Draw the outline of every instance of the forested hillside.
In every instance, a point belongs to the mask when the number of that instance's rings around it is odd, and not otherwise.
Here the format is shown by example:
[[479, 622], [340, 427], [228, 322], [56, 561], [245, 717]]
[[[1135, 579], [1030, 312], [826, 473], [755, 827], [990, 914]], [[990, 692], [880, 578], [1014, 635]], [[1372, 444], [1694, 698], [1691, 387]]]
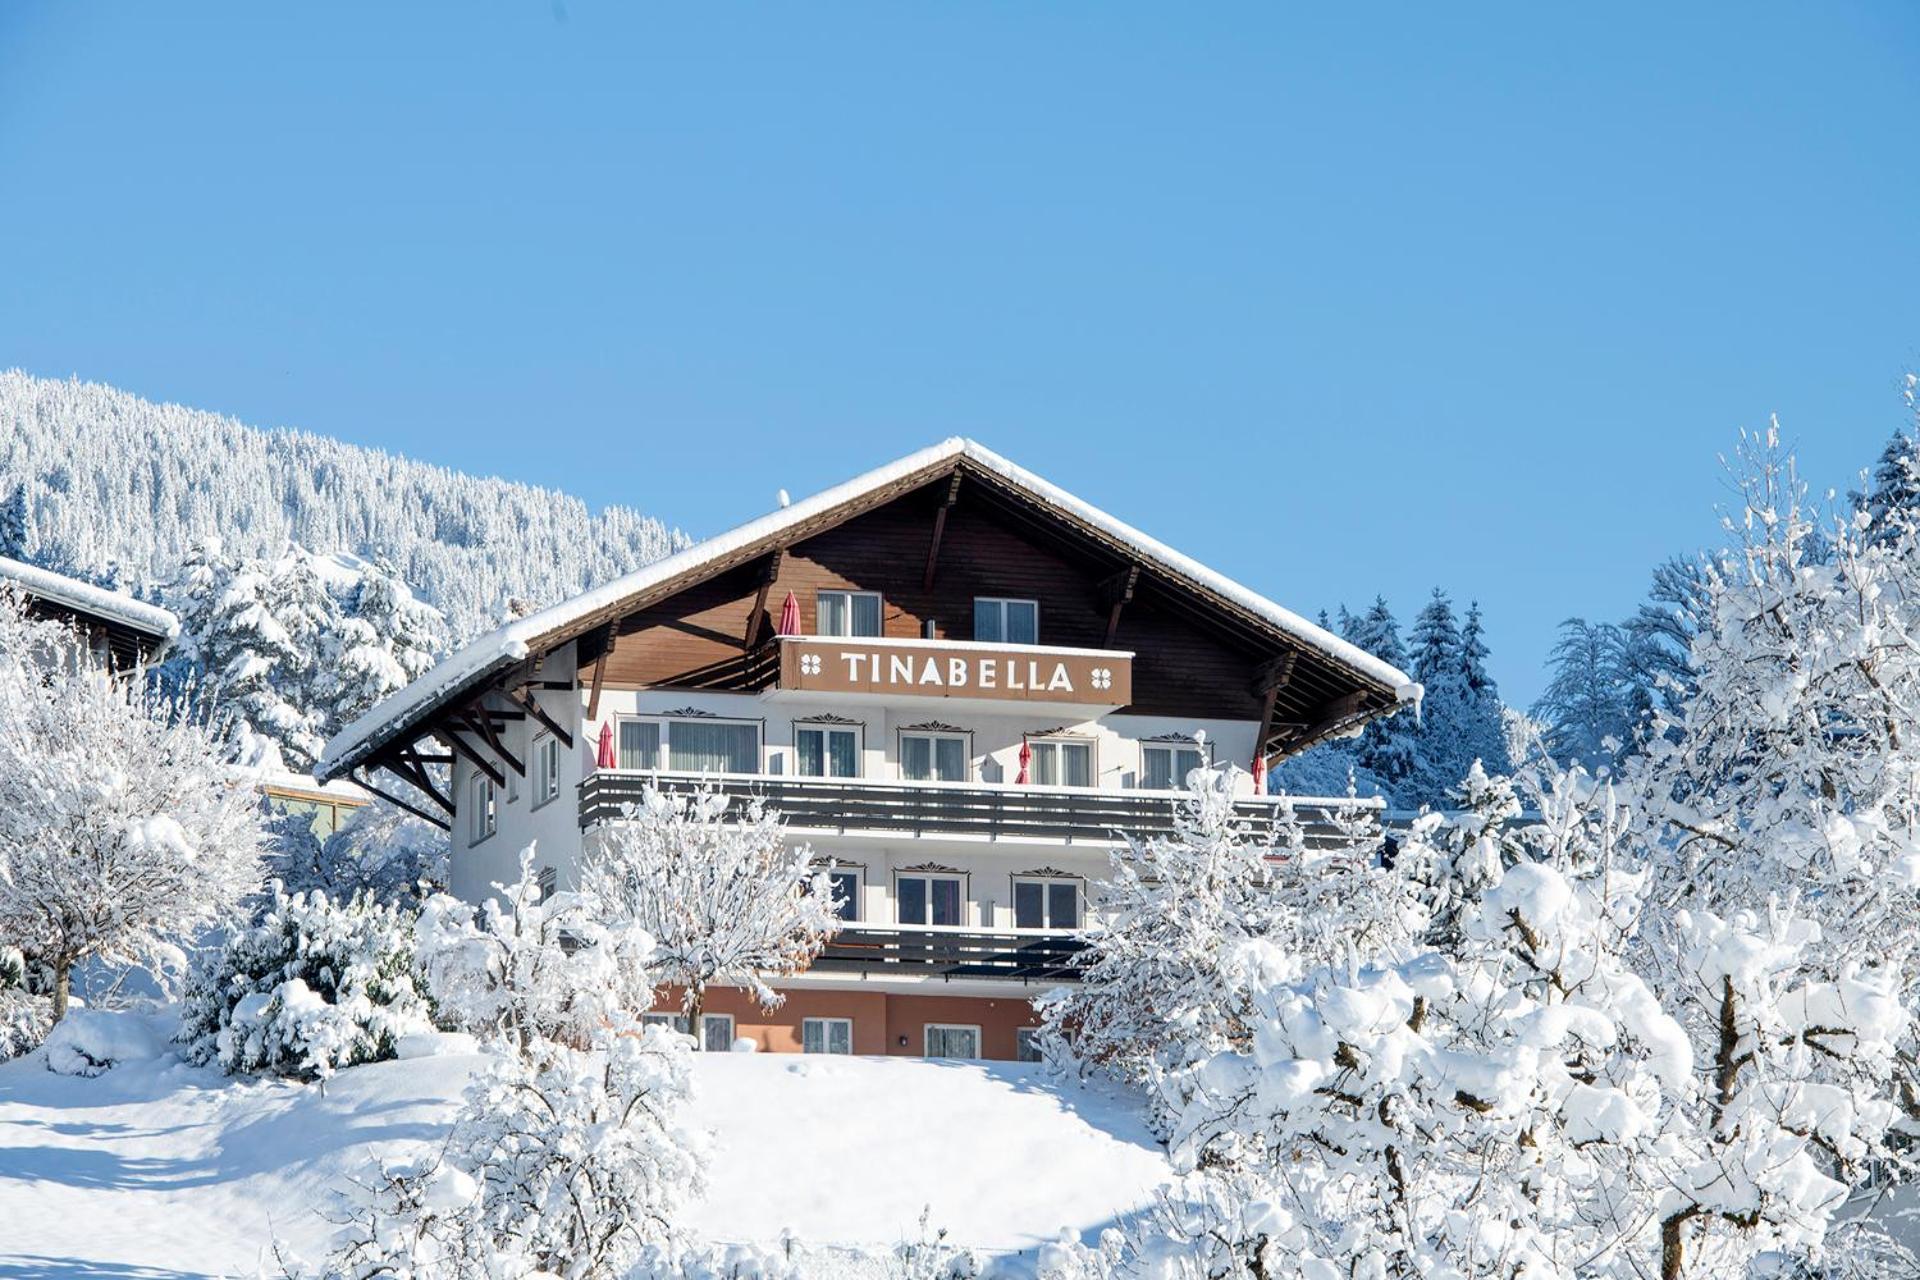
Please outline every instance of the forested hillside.
[[0, 371], [0, 553], [151, 595], [174, 578], [198, 541], [218, 536], [231, 557], [280, 557], [290, 541], [319, 555], [342, 553], [363, 558], [398, 578], [445, 616], [450, 640], [457, 642], [496, 624], [510, 599], [546, 604], [655, 560], [676, 545], [678, 535], [633, 509], [613, 506], [595, 514], [573, 496], [533, 486], [470, 475], [302, 432], [259, 429], [217, 414], [149, 401], [101, 384], [47, 379]]

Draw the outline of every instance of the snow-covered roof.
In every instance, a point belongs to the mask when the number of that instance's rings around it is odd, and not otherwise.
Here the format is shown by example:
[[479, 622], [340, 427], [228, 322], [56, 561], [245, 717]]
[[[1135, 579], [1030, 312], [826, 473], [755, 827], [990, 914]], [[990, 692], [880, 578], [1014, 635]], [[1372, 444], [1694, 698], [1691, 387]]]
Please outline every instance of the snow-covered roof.
[[164, 644], [177, 638], [180, 628], [179, 620], [168, 610], [140, 601], [125, 593], [107, 589], [36, 566], [6, 557], [0, 557], [0, 579], [11, 580], [27, 595], [152, 637]]
[[662, 586], [710, 568], [716, 571], [742, 552], [780, 539], [786, 534], [924, 474], [937, 475], [962, 459], [1042, 504], [1127, 548], [1146, 565], [1235, 607], [1406, 702], [1417, 700], [1420, 688], [1396, 668], [1240, 584], [1230, 580], [970, 439], [953, 437], [734, 528], [572, 598], [510, 622], [468, 644], [420, 678], [356, 719], [327, 744], [315, 772], [320, 778], [338, 776], [422, 720], [443, 702], [520, 662], [545, 643], [592, 618]]

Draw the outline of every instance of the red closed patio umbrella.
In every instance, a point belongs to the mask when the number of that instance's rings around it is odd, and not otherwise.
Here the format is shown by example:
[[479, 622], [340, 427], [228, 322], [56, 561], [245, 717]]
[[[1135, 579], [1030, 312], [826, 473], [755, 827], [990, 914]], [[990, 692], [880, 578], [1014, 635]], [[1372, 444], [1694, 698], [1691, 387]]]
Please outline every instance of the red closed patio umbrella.
[[1019, 769], [1015, 784], [1023, 785], [1029, 783], [1029, 767], [1032, 756], [1030, 745], [1024, 739], [1018, 755]]
[[614, 731], [612, 722], [608, 721], [603, 726], [598, 741], [596, 768], [611, 769], [617, 767], [617, 761], [614, 744]]
[[1257, 753], [1253, 762], [1252, 773], [1255, 794], [1267, 794], [1267, 767], [1264, 753]]
[[799, 606], [796, 595], [790, 590], [786, 595], [781, 608], [776, 634], [782, 636], [794, 636], [800, 634]]

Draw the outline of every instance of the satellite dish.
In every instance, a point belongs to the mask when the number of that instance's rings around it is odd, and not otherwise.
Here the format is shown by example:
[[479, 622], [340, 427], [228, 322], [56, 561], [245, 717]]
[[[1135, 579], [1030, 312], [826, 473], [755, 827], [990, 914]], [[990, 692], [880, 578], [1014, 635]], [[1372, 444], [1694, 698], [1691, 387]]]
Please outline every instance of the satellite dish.
[[778, 506], [783, 509], [790, 505], [791, 500], [787, 490], [782, 488], [777, 491], [777, 498]]

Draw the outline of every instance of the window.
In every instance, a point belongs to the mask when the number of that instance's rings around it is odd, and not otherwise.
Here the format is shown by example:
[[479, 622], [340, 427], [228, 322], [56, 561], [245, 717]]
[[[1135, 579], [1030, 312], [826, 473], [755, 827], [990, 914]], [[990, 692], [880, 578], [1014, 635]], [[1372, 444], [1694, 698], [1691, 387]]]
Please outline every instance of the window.
[[859, 777], [859, 731], [855, 728], [826, 727], [815, 725], [795, 725], [796, 771], [801, 776], [846, 778]]
[[860, 919], [860, 905], [862, 878], [859, 870], [835, 867], [827, 872], [832, 891], [834, 912], [837, 918], [844, 921], [856, 921]]
[[974, 600], [974, 641], [1014, 644], [1037, 644], [1037, 602], [1032, 600], [991, 598], [980, 597]]
[[1190, 773], [1205, 766], [1205, 756], [1198, 747], [1175, 744], [1142, 744], [1142, 787], [1148, 789], [1160, 790], [1185, 789]]
[[817, 595], [817, 633], [822, 636], [881, 637], [882, 596], [878, 593], [840, 591], [819, 591]]
[[902, 777], [907, 780], [960, 782], [968, 779], [968, 741], [964, 734], [903, 732], [901, 736], [900, 764]]
[[[729, 1052], [734, 1039], [734, 1021], [731, 1015], [706, 1014], [702, 1016], [702, 1049], [713, 1052]], [[667, 1027], [683, 1035], [690, 1035], [691, 1019], [685, 1014], [655, 1012], [643, 1015], [643, 1024]]]
[[559, 796], [560, 748], [559, 740], [548, 733], [537, 738], [532, 752], [533, 782], [532, 807], [536, 809]]
[[833, 1054], [850, 1055], [852, 1051], [852, 1020], [844, 1018], [804, 1018], [802, 1024], [802, 1052], [813, 1054]]
[[1016, 1032], [1016, 1060], [1022, 1062], [1038, 1063], [1044, 1061], [1039, 1028], [1019, 1028]]
[[932, 1058], [979, 1059], [980, 1030], [979, 1026], [962, 1026], [942, 1024], [925, 1024], [925, 1057]]
[[622, 769], [758, 774], [760, 758], [760, 723], [701, 718], [622, 719], [619, 723], [619, 764]]
[[1028, 741], [1032, 752], [1030, 779], [1037, 785], [1088, 787], [1093, 784], [1093, 744], [1087, 740], [1055, 740], [1039, 739]]
[[963, 926], [965, 897], [963, 877], [956, 875], [903, 873], [896, 876], [897, 923], [915, 925]]
[[1078, 879], [1062, 877], [1027, 877], [1015, 879], [1013, 885], [1015, 927], [1021, 929], [1077, 929], [1080, 925], [1080, 883]]
[[471, 784], [472, 803], [470, 817], [470, 844], [477, 844], [494, 834], [497, 828], [497, 792], [494, 782], [484, 774], [476, 773]]
[[557, 888], [557, 870], [550, 866], [542, 868], [538, 873], [536, 881], [541, 901], [545, 902], [553, 896]]

